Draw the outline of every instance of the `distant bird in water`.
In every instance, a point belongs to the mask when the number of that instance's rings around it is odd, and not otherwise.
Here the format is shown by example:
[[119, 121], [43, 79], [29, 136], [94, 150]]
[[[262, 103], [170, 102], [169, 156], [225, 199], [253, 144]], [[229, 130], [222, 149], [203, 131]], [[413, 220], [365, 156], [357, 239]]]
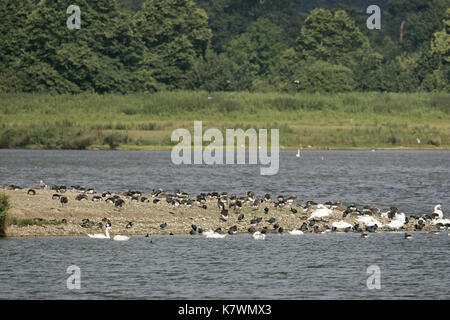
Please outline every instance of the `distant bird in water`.
[[409, 233], [404, 233], [404, 238], [407, 239], [412, 239], [412, 235], [408, 234]]
[[361, 236], [363, 238], [367, 238], [370, 236], [366, 233], [362, 233]]
[[301, 156], [300, 151], [300, 149], [298, 149], [296, 155], [296, 157], [300, 157]]

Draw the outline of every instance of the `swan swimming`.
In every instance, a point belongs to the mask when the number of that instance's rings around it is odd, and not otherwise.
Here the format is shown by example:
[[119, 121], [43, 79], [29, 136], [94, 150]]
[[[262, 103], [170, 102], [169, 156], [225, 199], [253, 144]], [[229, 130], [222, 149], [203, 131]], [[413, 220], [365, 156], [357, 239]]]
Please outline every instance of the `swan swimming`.
[[89, 234], [87, 235], [91, 238], [100, 239], [110, 239], [109, 228], [110, 227], [106, 227], [105, 232], [107, 234]]
[[300, 149], [298, 149], [296, 155], [296, 157], [300, 157], [301, 156], [300, 153]]
[[262, 232], [256, 231], [257, 232], [253, 233], [253, 238], [256, 240], [264, 240], [265, 238], [265, 234], [260, 233]]
[[202, 233], [207, 237], [205, 238], [214, 238], [218, 239], [225, 238], [226, 236], [226, 234], [223, 235], [218, 233], [211, 230], [207, 231]]
[[[100, 239], [111, 239], [111, 237], [109, 233], [109, 230], [111, 230], [111, 227], [108, 223], [105, 229], [105, 234], [89, 234], [87, 235], [91, 238]], [[112, 240], [117, 241], [126, 241], [130, 239], [128, 236], [118, 235], [117, 235], [113, 237]]]

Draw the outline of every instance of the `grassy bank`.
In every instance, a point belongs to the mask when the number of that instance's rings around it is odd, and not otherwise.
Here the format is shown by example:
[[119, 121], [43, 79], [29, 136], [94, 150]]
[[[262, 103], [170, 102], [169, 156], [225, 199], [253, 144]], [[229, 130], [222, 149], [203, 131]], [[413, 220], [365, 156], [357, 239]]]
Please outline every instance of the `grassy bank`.
[[[97, 148], [145, 149], [166, 148], [174, 144], [169, 140], [173, 129], [184, 128], [193, 131], [193, 120], [203, 120], [203, 129], [218, 128], [224, 132], [226, 128], [278, 128], [280, 132], [280, 145], [287, 147], [296, 148], [300, 145], [318, 148], [395, 148], [404, 147], [427, 148], [450, 148], [450, 93], [371, 93], [319, 94], [237, 93], [179, 92], [162, 92], [154, 94], [106, 95], [89, 94], [73, 95], [28, 94], [0, 95], [0, 148], [88, 149]], [[416, 138], [420, 138], [421, 144], [417, 143]]]

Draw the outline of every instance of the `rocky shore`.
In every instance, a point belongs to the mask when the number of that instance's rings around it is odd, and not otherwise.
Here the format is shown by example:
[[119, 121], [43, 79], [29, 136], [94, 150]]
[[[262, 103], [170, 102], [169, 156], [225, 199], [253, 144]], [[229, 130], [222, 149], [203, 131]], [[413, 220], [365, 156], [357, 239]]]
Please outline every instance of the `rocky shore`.
[[19, 188], [11, 185], [3, 190], [10, 199], [8, 237], [83, 236], [94, 233], [103, 233], [108, 222], [112, 225], [111, 234], [132, 235], [152, 235], [187, 234], [198, 235], [200, 231], [215, 230], [222, 234], [251, 233], [258, 231], [282, 233], [298, 229], [304, 232], [320, 233], [335, 232], [357, 232], [364, 233], [390, 231], [404, 232], [417, 230], [424, 231], [432, 231], [447, 230], [450, 226], [450, 219], [439, 219], [432, 211], [408, 217], [403, 221], [399, 212], [384, 213], [370, 206], [358, 208], [351, 205], [344, 206], [338, 202], [332, 202], [322, 205], [311, 201], [304, 204], [297, 203], [296, 196], [269, 199], [259, 198], [251, 193], [234, 197], [230, 195], [215, 193], [191, 196], [180, 191], [170, 192], [155, 191], [151, 194], [142, 194], [136, 190], [119, 194], [97, 193], [93, 190], [65, 188], [56, 190]]

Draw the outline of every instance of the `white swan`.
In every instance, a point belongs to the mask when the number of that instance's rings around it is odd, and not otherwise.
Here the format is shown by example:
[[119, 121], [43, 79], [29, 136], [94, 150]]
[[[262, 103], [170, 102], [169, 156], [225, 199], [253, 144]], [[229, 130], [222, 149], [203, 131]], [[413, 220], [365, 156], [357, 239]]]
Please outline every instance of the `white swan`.
[[[109, 232], [109, 230], [112, 228], [109, 226], [108, 225], [105, 229], [105, 234], [89, 234], [87, 235], [91, 238], [102, 239], [111, 239]], [[128, 236], [118, 235], [117, 235], [113, 237], [112, 240], [117, 241], [126, 241], [130, 239]]]
[[395, 217], [387, 226], [392, 229], [398, 229], [402, 227], [405, 223], [406, 221], [406, 217], [404, 213], [396, 213]]
[[300, 149], [298, 149], [296, 155], [296, 157], [300, 157]]
[[128, 236], [121, 235], [117, 235], [113, 237], [113, 240], [116, 241], [126, 241], [130, 239]]
[[344, 221], [340, 221], [338, 222], [334, 222], [332, 225], [332, 227], [335, 227], [337, 229], [344, 229], [350, 227], [350, 228], [354, 227], [350, 224]]
[[300, 235], [304, 234], [304, 232], [300, 230], [294, 229], [295, 230], [289, 231], [290, 236], [291, 235]]
[[264, 240], [265, 238], [265, 234], [260, 233], [262, 232], [256, 231], [257, 232], [253, 233], [253, 238], [256, 240]]
[[378, 225], [379, 228], [383, 227], [383, 224], [379, 221], [371, 216], [365, 215], [363, 216], [357, 217], [356, 220], [361, 223], [367, 226], [374, 226], [375, 224]]
[[105, 232], [107, 234], [89, 234], [87, 235], [91, 238], [100, 239], [110, 239], [110, 236], [109, 231], [110, 227], [106, 227]]
[[314, 210], [309, 218], [309, 219], [325, 217], [328, 216], [334, 212], [330, 209], [321, 204], [318, 204], [316, 210]]
[[433, 214], [437, 214], [438, 215], [438, 219], [443, 219], [443, 215], [442, 206], [443, 205], [439, 204], [434, 207], [434, 209]]
[[223, 235], [218, 233], [211, 230], [204, 232], [203, 233], [204, 236], [205, 234], [206, 238], [213, 238], [218, 239], [225, 238], [226, 236], [226, 234]]
[[435, 225], [439, 223], [444, 224], [442, 225], [450, 224], [450, 219], [434, 219], [432, 222], [433, 225]]

